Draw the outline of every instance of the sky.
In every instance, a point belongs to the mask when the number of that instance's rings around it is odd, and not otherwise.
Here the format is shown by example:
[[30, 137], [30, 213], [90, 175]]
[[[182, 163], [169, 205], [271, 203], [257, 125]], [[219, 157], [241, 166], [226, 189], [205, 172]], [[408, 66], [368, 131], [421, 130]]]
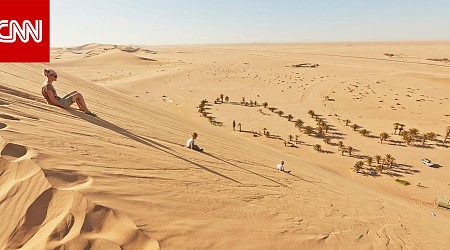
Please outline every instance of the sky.
[[450, 0], [96, 0], [95, 0], [52, 0], [50, 12], [51, 18], [51, 47], [80, 45], [90, 43], [153, 45], [235, 43], [264, 43], [321, 42], [392, 41], [409, 41], [450, 40]]

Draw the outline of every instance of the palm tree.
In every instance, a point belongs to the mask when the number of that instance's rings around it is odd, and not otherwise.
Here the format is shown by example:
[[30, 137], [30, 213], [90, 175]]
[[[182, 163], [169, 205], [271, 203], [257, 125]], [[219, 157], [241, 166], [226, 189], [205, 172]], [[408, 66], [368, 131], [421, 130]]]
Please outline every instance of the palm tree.
[[269, 131], [266, 131], [266, 134], [265, 134], [268, 139], [270, 135]]
[[394, 166], [395, 163], [395, 158], [393, 157], [391, 157], [387, 163], [388, 163], [388, 167], [391, 168], [393, 164]]
[[263, 102], [262, 104], [264, 108], [267, 108], [268, 106], [268, 102]]
[[227, 96], [225, 96], [225, 102], [229, 103], [227, 102], [229, 102], [229, 97]]
[[203, 117], [207, 117], [207, 112], [205, 111], [203, 111], [202, 114]]
[[300, 129], [298, 130], [301, 130], [304, 124], [304, 123], [301, 119], [297, 119], [295, 123], [295, 127], [298, 128]]
[[291, 114], [288, 114], [287, 117], [288, 121], [292, 121], [290, 120], [294, 118], [293, 117]]
[[316, 124], [319, 126], [323, 126], [327, 123], [325, 123], [323, 118], [320, 118], [318, 119]]
[[291, 135], [288, 136], [290, 142], [291, 141], [293, 140], [293, 136]]
[[220, 98], [216, 98], [216, 102], [214, 103], [220, 103]]
[[314, 150], [321, 152], [322, 150], [321, 145], [320, 144], [316, 144], [313, 146]]
[[368, 130], [364, 129], [362, 129], [359, 133], [364, 136], [368, 136], [370, 132]]
[[374, 158], [378, 165], [379, 163], [380, 165], [380, 162], [382, 158], [380, 155], [375, 155]]
[[326, 133], [328, 133], [328, 131], [330, 127], [330, 126], [326, 124], [322, 124], [324, 125], [322, 126]]
[[417, 136], [419, 134], [419, 130], [416, 128], [413, 128], [409, 129], [409, 131], [413, 136]]
[[383, 157], [381, 164], [383, 166], [386, 164], [385, 170], [388, 166], [388, 160], [387, 160], [384, 158]]
[[249, 106], [253, 106], [253, 101], [251, 100], [250, 99]]
[[209, 116], [207, 118], [210, 123], [213, 123], [214, 119], [213, 117]]
[[308, 113], [311, 117], [312, 118], [313, 118], [315, 114], [313, 110], [309, 110]]
[[384, 168], [385, 169], [383, 165], [377, 165], [376, 167], [378, 172], [381, 173], [383, 173]]
[[198, 113], [202, 113], [206, 110], [203, 108], [199, 108], [198, 111]]
[[316, 129], [316, 135], [319, 137], [323, 136], [323, 128], [320, 126], [319, 125]]
[[419, 134], [419, 130], [416, 128], [411, 128], [410, 130], [409, 128], [409, 133], [410, 133], [413, 139], [413, 143], [414, 142], [416, 138]]
[[384, 159], [383, 159], [386, 164], [386, 165], [390, 164], [391, 160], [393, 159], [392, 155], [388, 154], [386, 154]]
[[352, 156], [352, 151], [354, 150], [353, 147], [349, 146], [348, 145], [347, 150], [350, 156], [351, 154]]
[[427, 133], [422, 135], [422, 145], [425, 145], [425, 140], [434, 140], [437, 136], [437, 134], [433, 132], [429, 132]]
[[273, 107], [269, 107], [268, 109], [272, 112], [273, 112], [278, 108]]
[[395, 136], [396, 132], [399, 128], [400, 124], [398, 123], [394, 123], [394, 134]]
[[352, 127], [355, 132], [359, 127], [359, 125], [355, 124], [354, 124], [350, 127]]
[[242, 103], [245, 103], [245, 97], [242, 97]]
[[280, 117], [284, 114], [284, 112], [280, 110], [277, 112]]
[[312, 132], [313, 134], [314, 129], [310, 126], [306, 126], [304, 132], [305, 134], [310, 135]]
[[380, 135], [380, 140], [382, 144], [384, 142], [382, 141], [389, 139], [389, 137], [390, 137], [388, 133], [384, 132], [383, 131]]
[[408, 146], [409, 145], [414, 141], [414, 139], [413, 134], [409, 131], [406, 131], [402, 133], [401, 132], [402, 138]]
[[253, 105], [254, 103], [254, 106], [257, 106], [257, 101], [254, 101]]
[[407, 145], [409, 145], [413, 144], [416, 138], [419, 133], [419, 130], [415, 128], [412, 128], [407, 131], [405, 131], [402, 133], [401, 134], [403, 138]]
[[224, 100], [224, 95], [222, 94], [220, 94], [220, 97], [222, 104]]
[[331, 140], [329, 137], [325, 137], [323, 140], [326, 144], [330, 144]]
[[398, 128], [399, 132], [399, 133], [397, 134], [402, 135], [402, 131], [404, 130], [404, 126], [406, 125], [402, 124], [399, 124], [400, 127]]
[[348, 126], [351, 121], [349, 119], [345, 119], [347, 120], [344, 122], [346, 122], [346, 126]]
[[341, 154], [343, 157], [344, 153], [348, 152], [347, 148], [344, 146], [342, 146], [341, 150]]
[[369, 156], [369, 157], [366, 158], [366, 161], [369, 166], [371, 166], [371, 165], [373, 162], [373, 158]]
[[338, 144], [338, 150], [342, 150], [344, 147], [344, 145], [342, 141], [339, 141]]
[[354, 166], [353, 169], [354, 171], [358, 173], [362, 170], [364, 163], [363, 161], [357, 161]]
[[263, 133], [265, 136], [267, 129], [267, 128], [263, 128]]
[[446, 143], [447, 138], [450, 136], [450, 127], [449, 125], [446, 129], [445, 137], [444, 138], [443, 145], [447, 144]]

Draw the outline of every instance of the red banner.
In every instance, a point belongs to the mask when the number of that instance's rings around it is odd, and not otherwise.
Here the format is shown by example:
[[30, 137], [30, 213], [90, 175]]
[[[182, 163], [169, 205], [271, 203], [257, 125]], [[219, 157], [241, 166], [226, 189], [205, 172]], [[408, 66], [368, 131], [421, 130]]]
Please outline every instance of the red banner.
[[50, 0], [0, 0], [0, 62], [50, 62]]

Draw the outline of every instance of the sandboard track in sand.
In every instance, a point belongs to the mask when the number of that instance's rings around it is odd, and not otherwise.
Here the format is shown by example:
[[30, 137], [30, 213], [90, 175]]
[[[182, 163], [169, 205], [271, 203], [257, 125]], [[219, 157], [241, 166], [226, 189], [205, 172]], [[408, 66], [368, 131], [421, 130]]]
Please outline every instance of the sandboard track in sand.
[[[45, 103], [44, 99], [40, 95], [36, 95], [30, 94], [26, 92], [15, 89], [9, 88], [5, 86], [1, 86], [0, 84], [0, 93], [4, 93], [18, 97], [34, 101], [39, 101], [37, 102]], [[6, 104], [1, 104], [4, 105], [8, 105]]]

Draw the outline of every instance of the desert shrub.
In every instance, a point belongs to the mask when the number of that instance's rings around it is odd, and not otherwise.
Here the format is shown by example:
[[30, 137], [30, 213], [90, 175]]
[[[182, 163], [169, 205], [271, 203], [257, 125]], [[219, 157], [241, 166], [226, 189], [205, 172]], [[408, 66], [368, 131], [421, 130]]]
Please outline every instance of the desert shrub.
[[411, 184], [407, 181], [406, 180], [396, 179], [395, 181], [401, 184], [406, 186]]

